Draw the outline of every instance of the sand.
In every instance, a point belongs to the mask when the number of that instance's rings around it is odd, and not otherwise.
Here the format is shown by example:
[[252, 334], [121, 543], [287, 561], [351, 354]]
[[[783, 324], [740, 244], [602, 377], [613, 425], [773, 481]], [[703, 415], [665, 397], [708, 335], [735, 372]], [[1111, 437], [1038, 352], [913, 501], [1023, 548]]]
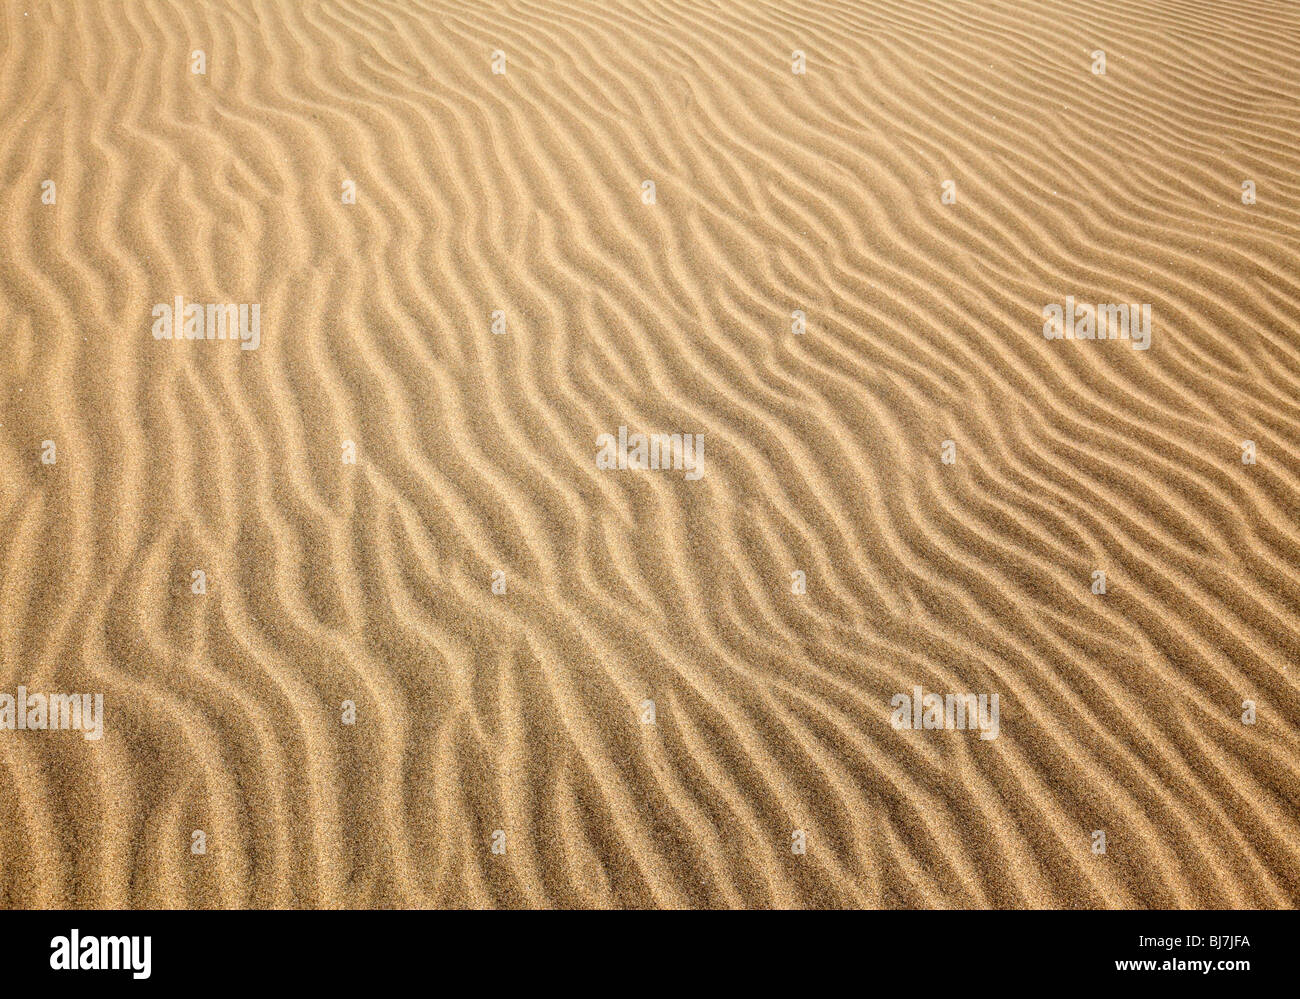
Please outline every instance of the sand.
[[[1293, 907], [1300, 896], [1300, 394], [1300, 12], [1286, 0], [635, 2], [5, 0], [0, 18], [0, 690], [103, 694], [103, 731], [0, 729], [0, 904], [9, 907]], [[1150, 305], [1150, 341], [1048, 339], [1044, 315], [1069, 303]], [[900, 727], [896, 703], [925, 693], [998, 695], [998, 728]], [[257, 305], [257, 342], [212, 338], [183, 335], [187, 305]], [[636, 434], [701, 434], [695, 470], [671, 439], [643, 469]], [[624, 427], [624, 460], [601, 468], [598, 440]]]

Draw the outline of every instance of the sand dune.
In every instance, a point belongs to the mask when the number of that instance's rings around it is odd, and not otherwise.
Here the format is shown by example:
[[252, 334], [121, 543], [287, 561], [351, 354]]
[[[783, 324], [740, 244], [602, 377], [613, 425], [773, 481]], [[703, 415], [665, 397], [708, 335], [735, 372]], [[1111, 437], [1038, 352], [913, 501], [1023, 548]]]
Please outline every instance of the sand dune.
[[[0, 726], [0, 904], [7, 907], [842, 906], [889, 907], [1294, 907], [1300, 898], [1300, 145], [1300, 11], [1283, 0], [679, 2], [12, 0], [0, 7], [0, 329], [0, 695], [14, 695], [13, 731]], [[998, 732], [897, 726], [896, 696], [922, 693], [998, 695]], [[1151, 339], [1048, 339], [1045, 306], [1149, 304]], [[103, 694], [103, 735], [17, 728], [17, 689]], [[695, 477], [669, 440], [658, 468], [637, 468], [636, 434], [700, 435]], [[257, 344], [237, 322], [208, 339], [222, 304], [258, 306]], [[621, 431], [624, 467], [599, 467], [598, 438]], [[196, 303], [204, 338], [183, 333]]]

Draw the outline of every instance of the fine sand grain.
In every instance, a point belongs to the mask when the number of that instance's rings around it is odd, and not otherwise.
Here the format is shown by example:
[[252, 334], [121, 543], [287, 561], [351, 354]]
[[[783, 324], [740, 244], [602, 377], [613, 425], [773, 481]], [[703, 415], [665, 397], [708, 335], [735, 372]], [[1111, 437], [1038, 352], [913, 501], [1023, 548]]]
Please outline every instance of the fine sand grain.
[[[1300, 887], [1300, 11], [1291, 0], [811, 0], [797, 3], [612, 0], [0, 0], [0, 691], [102, 693], [104, 736], [0, 728], [0, 905], [9, 907], [838, 906], [893, 907], [1295, 907]], [[1066, 302], [1150, 305], [1151, 343], [1045, 338], [1044, 306]], [[915, 690], [999, 696], [998, 738], [967, 730], [895, 728], [893, 698]], [[154, 308], [176, 301], [257, 305], [260, 342], [154, 338]], [[698, 471], [598, 467], [598, 438], [636, 432], [702, 435]]]

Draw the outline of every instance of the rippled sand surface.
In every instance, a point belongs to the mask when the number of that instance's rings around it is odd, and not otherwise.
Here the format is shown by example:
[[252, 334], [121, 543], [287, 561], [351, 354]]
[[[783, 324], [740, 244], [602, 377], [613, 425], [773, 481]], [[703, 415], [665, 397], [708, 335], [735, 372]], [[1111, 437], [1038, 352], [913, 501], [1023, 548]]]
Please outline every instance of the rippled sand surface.
[[[103, 734], [0, 728], [0, 904], [7, 906], [1294, 907], [1300, 897], [1300, 526], [1300, 10], [1284, 0], [650, 2], [3, 0], [0, 25], [0, 692], [101, 692]], [[1151, 343], [1045, 338], [1044, 306], [1066, 302], [1150, 305]], [[998, 695], [997, 734], [897, 726], [896, 696], [922, 693]], [[258, 341], [157, 339], [161, 305], [256, 304]], [[598, 439], [620, 432], [696, 435], [696, 470], [598, 467]]]

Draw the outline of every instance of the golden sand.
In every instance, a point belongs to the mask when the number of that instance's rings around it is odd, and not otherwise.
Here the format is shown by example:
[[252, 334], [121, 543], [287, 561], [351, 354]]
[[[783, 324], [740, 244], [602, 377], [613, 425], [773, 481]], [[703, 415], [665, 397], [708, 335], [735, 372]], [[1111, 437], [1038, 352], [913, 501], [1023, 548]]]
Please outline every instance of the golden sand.
[[[1287, 0], [653, 2], [373, 0], [6, 0], [0, 8], [0, 691], [102, 692], [105, 732], [0, 729], [0, 905], [47, 906], [1293, 907], [1300, 896], [1300, 499], [1300, 12]], [[1045, 338], [1043, 309], [1067, 300], [1151, 305], [1152, 343]], [[914, 691], [999, 695], [999, 732], [894, 727], [891, 699]], [[598, 437], [626, 433], [702, 435], [701, 470], [597, 467]], [[257, 304], [260, 342], [154, 338], [158, 307]]]

